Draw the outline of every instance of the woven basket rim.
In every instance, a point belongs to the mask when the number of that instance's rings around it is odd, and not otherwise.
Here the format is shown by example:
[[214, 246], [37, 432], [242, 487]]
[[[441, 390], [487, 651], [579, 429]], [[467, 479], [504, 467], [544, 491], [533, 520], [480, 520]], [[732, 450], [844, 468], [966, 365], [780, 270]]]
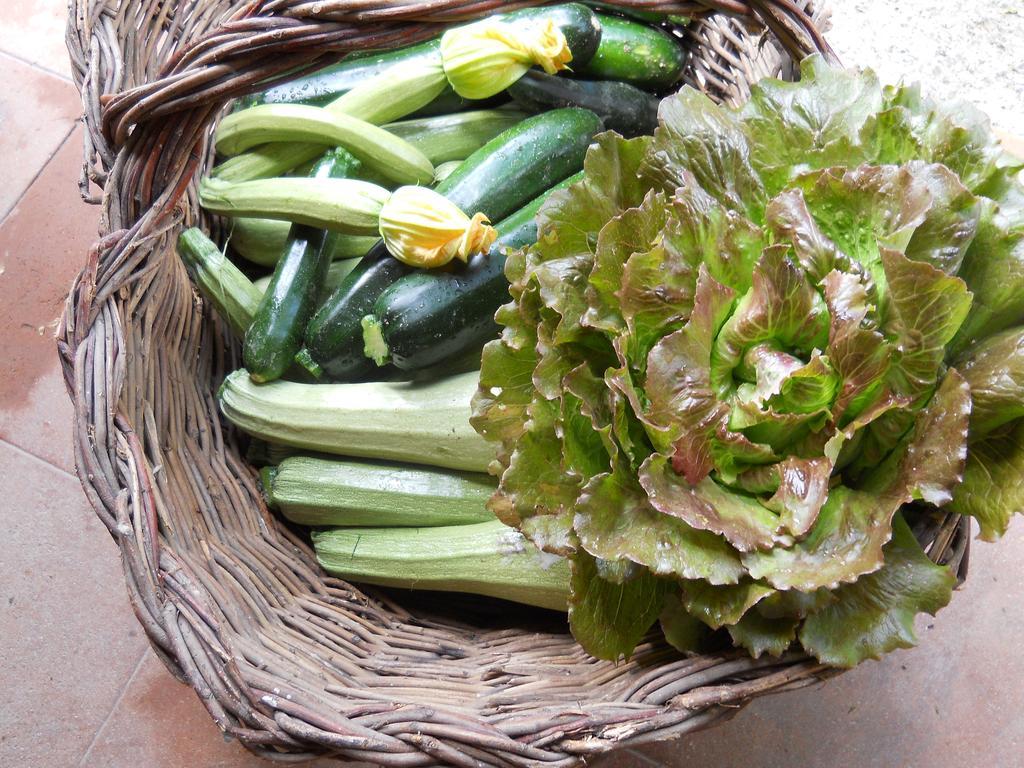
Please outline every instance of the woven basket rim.
[[[104, 187], [102, 232], [71, 292], [58, 333], [58, 347], [75, 414], [75, 462], [85, 493], [120, 548], [131, 604], [158, 654], [173, 673], [195, 689], [220, 728], [262, 756], [282, 760], [331, 755], [395, 766], [445, 765], [572, 766], [591, 755], [672, 737], [720, 722], [756, 696], [816, 683], [837, 672], [797, 653], [757, 660], [735, 651], [686, 658], [653, 641], [640, 645], [632, 661], [617, 667], [591, 659], [560, 635], [460, 627], [408, 608], [384, 592], [358, 589], [317, 572], [308, 544], [267, 511], [232, 433], [222, 428], [208, 386], [238, 361], [222, 323], [197, 304], [172, 247], [175, 232], [198, 215], [194, 184], [211, 157], [209, 134], [226, 101], [287, 70], [306, 71], [354, 46], [388, 47], [421, 39], [442, 24], [503, 8], [546, 3], [479, 0], [250, 0], [232, 7], [230, 0], [183, 0], [173, 12], [160, 0], [74, 0], [68, 33], [74, 76], [83, 96], [87, 129], [81, 187], [90, 200], [90, 183]], [[750, 81], [792, 67], [777, 49], [830, 51], [805, 9], [808, 0], [707, 0], [679, 3], [627, 0], [617, 4], [687, 13], [720, 13], [697, 26], [691, 45], [705, 45], [691, 63], [690, 83], [724, 100], [741, 98]], [[934, 557], [966, 573], [968, 538], [965, 521], [950, 515], [924, 535]], [[585, 701], [561, 696], [567, 678], [595, 696]], [[225, 532], [247, 532], [253, 538], [225, 545]]]

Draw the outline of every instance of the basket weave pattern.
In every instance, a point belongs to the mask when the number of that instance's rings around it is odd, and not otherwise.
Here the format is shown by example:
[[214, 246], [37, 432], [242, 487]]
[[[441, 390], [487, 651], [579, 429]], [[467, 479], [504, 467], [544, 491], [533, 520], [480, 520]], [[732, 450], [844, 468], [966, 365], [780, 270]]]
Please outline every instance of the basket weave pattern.
[[[575, 766], [585, 756], [683, 734], [728, 717], [752, 697], [814, 682], [834, 672], [799, 654], [755, 660], [738, 653], [684, 657], [653, 639], [618, 666], [587, 657], [562, 627], [500, 628], [475, 620], [471, 599], [460, 622], [432, 609], [433, 601], [355, 588], [320, 572], [308, 543], [267, 510], [235, 433], [220, 423], [214, 391], [225, 374], [240, 365], [239, 352], [224, 325], [195, 293], [173, 248], [178, 231], [197, 222], [217, 234], [217, 222], [203, 220], [196, 199], [196, 182], [212, 161], [210, 136], [226, 101], [268, 82], [324, 65], [349, 51], [407, 44], [438, 33], [441, 24], [535, 3], [486, 0], [75, 0], [67, 36], [88, 125], [82, 190], [103, 187], [103, 231], [69, 297], [57, 340], [76, 416], [75, 457], [85, 492], [119, 546], [132, 606], [156, 649], [171, 671], [194, 688], [218, 725], [256, 753], [288, 762], [324, 754], [394, 766]], [[687, 31], [689, 83], [723, 102], [740, 102], [760, 76], [792, 76], [792, 56], [826, 47], [817, 30], [826, 19], [805, 0], [704, 0], [682, 4], [634, 0], [623, 5], [705, 15]], [[917, 532], [933, 559], [966, 569], [966, 524], [953, 516]]]

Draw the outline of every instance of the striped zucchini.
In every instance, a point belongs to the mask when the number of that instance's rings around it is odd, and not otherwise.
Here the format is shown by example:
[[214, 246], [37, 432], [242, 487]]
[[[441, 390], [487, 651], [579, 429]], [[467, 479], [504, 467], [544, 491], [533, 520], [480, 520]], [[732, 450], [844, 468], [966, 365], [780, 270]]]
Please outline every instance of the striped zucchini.
[[[291, 225], [289, 221], [246, 217], [237, 217], [232, 220], [232, 227], [228, 242], [233, 251], [252, 263], [268, 267], [274, 267], [284, 250]], [[379, 237], [370, 235], [350, 235], [337, 232], [333, 242], [332, 260], [352, 260], [364, 255], [378, 242]]]
[[433, 181], [434, 169], [432, 163], [421, 151], [394, 133], [357, 118], [312, 106], [289, 104], [271, 104], [258, 106], [227, 116], [218, 127], [215, 139], [218, 153], [229, 156], [238, 154], [261, 144], [273, 142], [305, 142], [342, 147], [350, 152], [369, 169], [398, 184], [421, 184]]
[[178, 251], [193, 281], [203, 295], [214, 307], [222, 319], [226, 321], [236, 335], [241, 338], [249, 327], [263, 294], [223, 253], [199, 228], [191, 228], [180, 233], [178, 241]]
[[222, 414], [232, 423], [254, 437], [299, 448], [346, 456], [412, 463], [485, 473], [494, 457], [494, 449], [469, 425], [471, 399], [476, 391], [478, 376], [476, 371], [428, 383], [408, 382], [382, 382], [343, 384], [302, 384], [283, 380], [257, 385], [243, 368], [227, 376], [218, 394]]
[[418, 466], [365, 461], [346, 461], [300, 456], [283, 460], [276, 468], [265, 468], [261, 475], [268, 502], [294, 523], [312, 526], [392, 526], [396, 527], [454, 525], [484, 522], [494, 518], [484, 505], [494, 492], [496, 483], [489, 475]]
[[568, 604], [569, 572], [567, 560], [540, 551], [519, 533], [496, 520], [470, 525], [418, 528], [337, 528], [314, 532], [313, 541], [319, 563], [328, 572], [343, 579], [375, 585], [477, 594], [565, 612]]
[[278, 177], [279, 178], [233, 183], [211, 178], [205, 179], [200, 185], [200, 203], [207, 211], [225, 215], [277, 219], [354, 235], [371, 235], [377, 232], [380, 208], [391, 195], [386, 189], [370, 183], [351, 179]]
[[450, 161], [465, 159], [492, 139], [528, 117], [525, 112], [512, 109], [495, 109], [471, 111], [441, 116], [408, 120], [387, 124], [385, 129], [419, 150], [435, 165]]

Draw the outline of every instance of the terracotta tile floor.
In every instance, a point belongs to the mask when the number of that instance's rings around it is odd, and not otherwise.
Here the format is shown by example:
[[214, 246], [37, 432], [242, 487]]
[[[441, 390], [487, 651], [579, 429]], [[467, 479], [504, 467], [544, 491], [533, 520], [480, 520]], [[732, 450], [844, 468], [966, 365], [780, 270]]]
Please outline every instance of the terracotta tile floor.
[[[78, 97], [69, 79], [62, 39], [64, 0], [0, 0], [0, 179], [0, 358], [6, 362], [0, 383], [0, 671], [5, 697], [0, 707], [0, 767], [9, 768], [80, 766], [164, 768], [256, 767], [264, 764], [220, 735], [192, 690], [174, 681], [149, 649], [128, 605], [116, 549], [90, 509], [75, 477], [70, 438], [71, 411], [58, 370], [51, 334], [66, 291], [96, 233], [97, 209], [80, 204], [76, 187], [80, 142]], [[979, 545], [974, 551], [972, 579], [949, 609], [921, 625], [922, 647], [862, 667], [825, 686], [758, 701], [723, 727], [691, 738], [597, 761], [602, 768], [641, 768], [645, 766], [890, 768], [901, 766], [1015, 768], [1024, 765], [1024, 657], [1018, 651], [1024, 632], [1024, 521], [1020, 521], [1000, 546]]]

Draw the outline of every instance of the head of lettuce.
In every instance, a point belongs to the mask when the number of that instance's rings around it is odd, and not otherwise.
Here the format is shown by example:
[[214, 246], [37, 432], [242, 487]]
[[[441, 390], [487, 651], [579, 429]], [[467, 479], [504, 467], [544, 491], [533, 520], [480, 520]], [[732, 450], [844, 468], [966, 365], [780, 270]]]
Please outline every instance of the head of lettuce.
[[493, 511], [544, 549], [571, 558], [570, 627], [588, 652], [606, 659], [628, 654], [659, 618], [669, 642], [691, 649], [711, 630], [723, 629], [752, 654], [781, 653], [795, 643], [825, 663], [846, 667], [914, 642], [913, 617], [948, 603], [955, 577], [929, 559], [911, 532], [915, 522], [943, 508], [976, 517], [986, 539], [1000, 535], [1024, 502], [1024, 194], [1016, 166], [991, 137], [987, 120], [968, 108], [939, 105], [911, 87], [882, 88], [872, 73], [835, 70], [811, 57], [798, 84], [764, 80], [741, 109], [727, 109], [688, 89], [663, 101], [657, 134], [632, 140], [605, 133], [590, 151], [583, 180], [551, 197], [539, 216], [539, 243], [507, 261], [512, 300], [497, 313], [503, 336], [485, 349], [473, 424], [500, 445]]

